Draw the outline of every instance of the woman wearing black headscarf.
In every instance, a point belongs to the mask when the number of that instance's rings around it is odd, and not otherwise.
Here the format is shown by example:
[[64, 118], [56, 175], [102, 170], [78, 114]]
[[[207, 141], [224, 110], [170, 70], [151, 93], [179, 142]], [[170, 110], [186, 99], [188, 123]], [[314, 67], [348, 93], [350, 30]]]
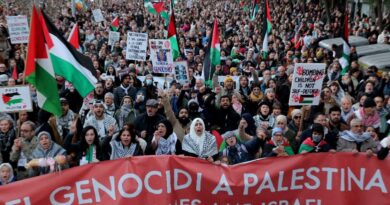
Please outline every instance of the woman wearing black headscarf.
[[181, 144], [176, 135], [173, 131], [173, 127], [171, 123], [168, 120], [164, 119], [157, 124], [157, 128], [154, 134], [151, 145], [152, 152], [157, 155], [169, 155], [180, 154], [182, 153]]

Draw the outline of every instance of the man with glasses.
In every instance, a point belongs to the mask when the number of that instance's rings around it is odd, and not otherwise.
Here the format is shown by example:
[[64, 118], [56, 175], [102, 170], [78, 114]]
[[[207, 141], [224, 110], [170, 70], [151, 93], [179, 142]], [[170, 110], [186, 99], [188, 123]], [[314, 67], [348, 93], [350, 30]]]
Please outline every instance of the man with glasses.
[[351, 125], [351, 129], [347, 131], [342, 132], [338, 141], [337, 146], [337, 151], [342, 152], [353, 152], [351, 153], [365, 152], [368, 157], [370, 157], [375, 153], [377, 152], [377, 144], [368, 132], [364, 132], [364, 127], [362, 121], [358, 119], [353, 119], [350, 124]]
[[38, 139], [35, 135], [35, 128], [36, 128], [35, 124], [31, 121], [26, 121], [21, 125], [20, 132], [21, 137], [14, 140], [14, 145], [12, 146], [12, 150], [10, 155], [10, 159], [11, 163], [17, 165], [17, 179], [19, 180], [24, 179], [28, 177], [28, 173], [26, 169], [25, 170], [25, 166], [28, 162], [32, 160], [32, 153], [35, 149], [38, 143]]

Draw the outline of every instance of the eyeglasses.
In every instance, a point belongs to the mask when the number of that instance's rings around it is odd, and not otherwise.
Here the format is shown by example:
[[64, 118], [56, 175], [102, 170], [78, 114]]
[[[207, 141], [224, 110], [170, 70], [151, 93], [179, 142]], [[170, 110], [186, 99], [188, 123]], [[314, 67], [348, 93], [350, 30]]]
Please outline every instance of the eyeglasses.
[[303, 117], [301, 116], [295, 116], [294, 119], [301, 119]]

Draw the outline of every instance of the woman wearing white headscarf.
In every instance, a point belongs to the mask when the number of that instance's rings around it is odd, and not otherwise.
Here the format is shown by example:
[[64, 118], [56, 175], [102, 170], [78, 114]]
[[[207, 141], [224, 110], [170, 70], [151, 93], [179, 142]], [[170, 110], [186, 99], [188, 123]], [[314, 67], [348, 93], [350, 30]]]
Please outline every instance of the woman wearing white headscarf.
[[211, 162], [215, 161], [218, 157], [218, 152], [216, 140], [214, 136], [205, 130], [205, 124], [201, 118], [197, 118], [192, 121], [190, 128], [190, 133], [184, 136], [182, 147], [184, 155], [207, 159], [207, 160]]

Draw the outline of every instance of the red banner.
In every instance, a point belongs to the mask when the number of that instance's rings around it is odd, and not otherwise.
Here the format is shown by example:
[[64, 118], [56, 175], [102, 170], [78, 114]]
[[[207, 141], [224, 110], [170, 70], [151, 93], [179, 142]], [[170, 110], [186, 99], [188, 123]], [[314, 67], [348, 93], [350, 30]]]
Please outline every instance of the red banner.
[[141, 204], [150, 205], [154, 204], [183, 205], [253, 205], [313, 205], [344, 204], [365, 205], [369, 204], [382, 205], [390, 205], [390, 198], [388, 193], [390, 188], [390, 158], [380, 161], [374, 157], [368, 158], [363, 154], [355, 155], [348, 153], [324, 153], [316, 154], [297, 155], [292, 157], [268, 158], [234, 166], [217, 166], [203, 160], [177, 156], [147, 156], [116, 160], [83, 166], [48, 175], [37, 177], [0, 187], [0, 203], [8, 205], [25, 205], [29, 204], [38, 205], [102, 204], [106, 205], [121, 204]]

